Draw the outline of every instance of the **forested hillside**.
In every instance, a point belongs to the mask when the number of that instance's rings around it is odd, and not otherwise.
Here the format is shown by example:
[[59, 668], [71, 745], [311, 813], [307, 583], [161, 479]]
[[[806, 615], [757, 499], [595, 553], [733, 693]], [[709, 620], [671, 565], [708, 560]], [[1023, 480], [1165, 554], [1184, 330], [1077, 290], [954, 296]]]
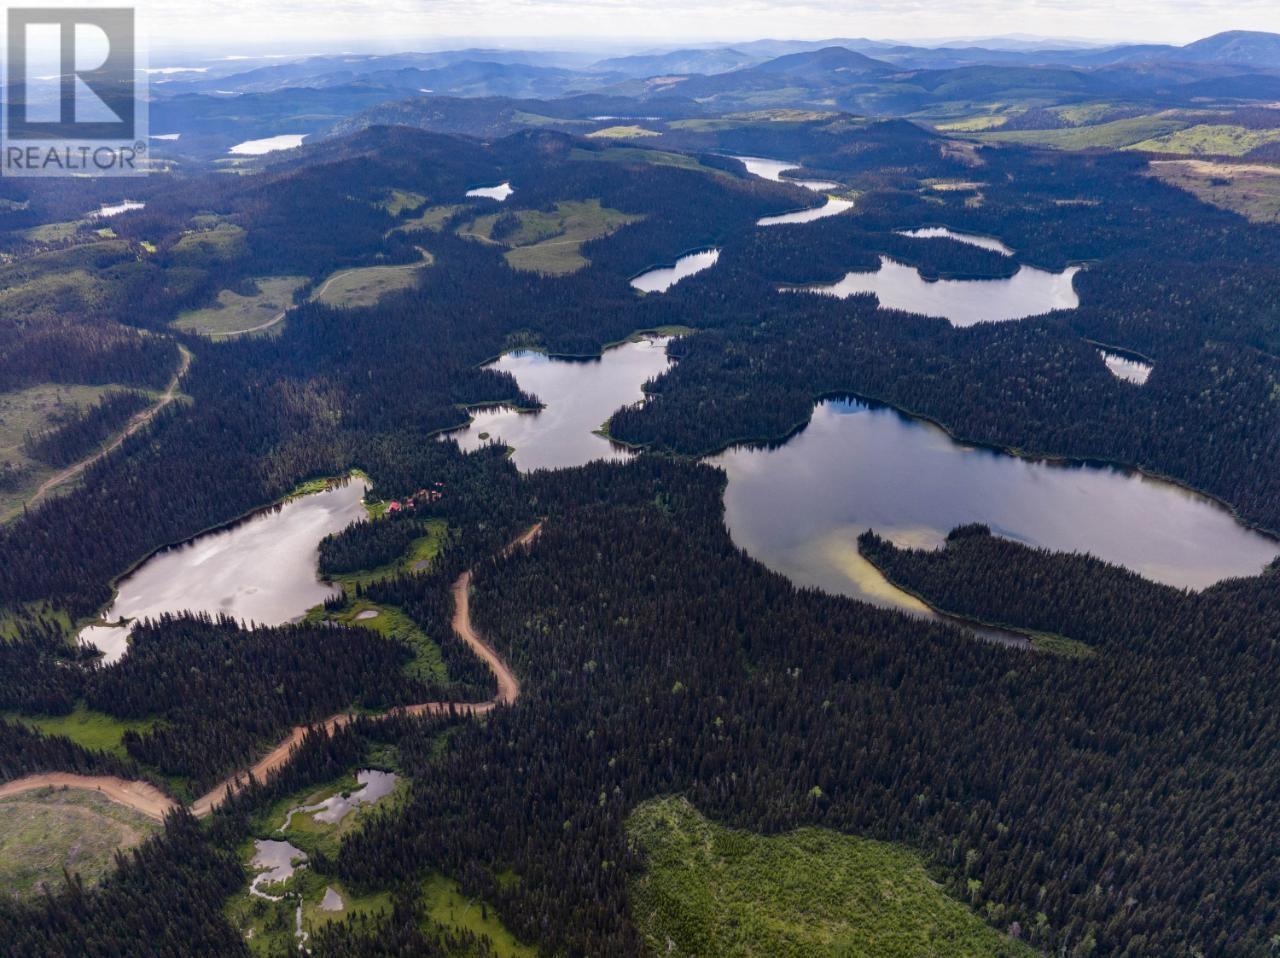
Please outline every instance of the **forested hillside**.
[[[0, 901], [0, 937], [15, 955], [263, 954], [228, 918], [265, 815], [362, 767], [392, 768], [408, 783], [306, 862], [311, 882], [334, 882], [377, 907], [329, 916], [304, 944], [316, 955], [483, 956], [500, 952], [489, 921], [544, 955], [642, 955], [648, 947], [635, 898], [655, 863], [627, 830], [646, 803], [680, 795], [712, 830], [743, 829], [760, 850], [799, 827], [887, 843], [884, 858], [924, 870], [946, 913], [984, 948], [1088, 956], [1268, 956], [1280, 934], [1275, 888], [1279, 568], [1190, 593], [1082, 555], [1049, 554], [967, 525], [937, 551], [898, 549], [887, 530], [866, 530], [856, 546], [889, 579], [946, 613], [1090, 647], [1081, 657], [997, 646], [940, 619], [914, 617], [793, 584], [738, 547], [724, 524], [725, 476], [696, 458], [741, 441], [782, 442], [826, 395], [861, 395], [938, 422], [956, 437], [1023, 453], [1135, 466], [1213, 495], [1250, 525], [1280, 530], [1280, 234], [1159, 181], [1141, 154], [1060, 152], [957, 141], [914, 124], [834, 114], [683, 116], [631, 143], [540, 129], [487, 140], [376, 125], [229, 174], [179, 171], [140, 179], [106, 237], [88, 212], [117, 197], [93, 181], [60, 183], [0, 210], [0, 393], [6, 418], [36, 385], [114, 386], [92, 405], [33, 416], [0, 480], [28, 499], [52, 468], [73, 468], [117, 440], [149, 396], [173, 383], [174, 403], [0, 527], [0, 783], [57, 770], [149, 782], [184, 803], [262, 759], [298, 726], [352, 713], [351, 725], [306, 735], [295, 754], [200, 821], [182, 809], [93, 889], [71, 880], [35, 902]], [[136, 624], [125, 655], [110, 665], [74, 640], [150, 555], [355, 469], [372, 485], [361, 521], [315, 541], [318, 569], [346, 590], [275, 627], [173, 610]], [[466, 455], [446, 435], [482, 404], [537, 409], [546, 398], [487, 363], [516, 347], [582, 360], [643, 330], [671, 334], [672, 369], [646, 386], [647, 401], [601, 414], [600, 430], [635, 447], [631, 461], [522, 473], [497, 443]], [[884, 255], [935, 279], [990, 281], [1076, 265], [1079, 308], [962, 328], [942, 319], [788, 289], [876, 269]], [[758, 226], [759, 219], [822, 206], [823, 192], [753, 176], [730, 153], [792, 158], [853, 209], [798, 225]], [[269, 321], [197, 336], [178, 316], [262, 296], [266, 287], [292, 290]], [[315, 299], [336, 274], [401, 266], [395, 288], [355, 308]], [[710, 248], [719, 261], [662, 292], [638, 293], [633, 276]], [[450, 919], [423, 890], [445, 877], [483, 913], [481, 926]], [[1102, 344], [1151, 362], [1145, 385], [1117, 379], [1098, 355]], [[1006, 243], [1013, 255], [903, 231], [942, 226]], [[570, 259], [520, 259], [542, 243], [573, 245]], [[478, 650], [511, 668], [517, 693], [495, 699], [502, 675]], [[513, 190], [503, 201], [467, 193], [503, 182]]]

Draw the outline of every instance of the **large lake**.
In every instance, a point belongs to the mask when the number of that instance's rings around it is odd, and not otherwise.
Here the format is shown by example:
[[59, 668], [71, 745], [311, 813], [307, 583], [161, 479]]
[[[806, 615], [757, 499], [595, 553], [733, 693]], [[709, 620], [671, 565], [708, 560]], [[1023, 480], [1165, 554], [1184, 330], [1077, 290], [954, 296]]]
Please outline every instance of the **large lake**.
[[856, 537], [869, 528], [902, 546], [937, 547], [955, 525], [986, 522], [996, 534], [1056, 550], [1088, 552], [1170, 585], [1202, 588], [1226, 577], [1257, 574], [1280, 553], [1280, 543], [1246, 528], [1219, 504], [1171, 484], [1115, 468], [1046, 463], [958, 444], [938, 427], [857, 401], [827, 401], [818, 405], [808, 426], [780, 447], [736, 447], [710, 460], [725, 469], [729, 478], [725, 496], [726, 520], [734, 541], [757, 559], [796, 582], [883, 605], [920, 609], [920, 604], [890, 586], [857, 552]]
[[1015, 275], [1007, 279], [926, 281], [918, 270], [881, 255], [879, 271], [871, 272], [852, 272], [833, 285], [790, 288], [789, 292], [806, 292], [845, 298], [858, 294], [873, 293], [881, 306], [948, 320], [955, 326], [964, 327], [985, 321], [1009, 321], [1043, 314], [1054, 310], [1078, 308], [1080, 302], [1072, 284], [1079, 267], [1071, 267], [1060, 273], [1053, 273], [1023, 265]]
[[[287, 501], [225, 528], [206, 533], [186, 543], [160, 551], [119, 582], [116, 600], [103, 614], [104, 621], [134, 620], [187, 610], [229, 615], [239, 620], [264, 625], [277, 625], [296, 619], [337, 591], [318, 577], [318, 546], [322, 538], [366, 517], [362, 498], [368, 484], [360, 478]], [[80, 640], [100, 647], [108, 664], [125, 655], [130, 626], [97, 626], [82, 629]]]
[[443, 437], [456, 440], [468, 452], [494, 441], [514, 447], [513, 459], [520, 471], [578, 466], [596, 460], [622, 460], [632, 453], [597, 433], [614, 411], [643, 399], [643, 383], [665, 371], [671, 365], [666, 353], [667, 338], [655, 337], [628, 342], [605, 351], [600, 358], [588, 360], [555, 359], [539, 352], [521, 351], [506, 354], [488, 367], [511, 373], [524, 391], [537, 397], [545, 407], [536, 412], [521, 412], [506, 406], [474, 411], [471, 425]]

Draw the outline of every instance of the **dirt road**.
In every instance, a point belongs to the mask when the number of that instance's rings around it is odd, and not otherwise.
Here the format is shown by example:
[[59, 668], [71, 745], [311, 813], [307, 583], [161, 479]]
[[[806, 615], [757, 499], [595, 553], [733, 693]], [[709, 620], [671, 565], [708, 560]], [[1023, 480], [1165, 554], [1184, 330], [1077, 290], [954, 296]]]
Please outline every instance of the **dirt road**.
[[[452, 622], [453, 631], [489, 666], [497, 681], [498, 691], [493, 699], [477, 703], [439, 702], [420, 703], [393, 710], [392, 714], [405, 713], [416, 715], [444, 714], [451, 710], [455, 713], [476, 716], [485, 714], [499, 705], [513, 705], [520, 693], [519, 681], [508, 665], [475, 629], [470, 616], [469, 593], [473, 575], [470, 569], [460, 575], [451, 588], [455, 607]], [[250, 768], [232, 776], [198, 799], [191, 807], [196, 816], [205, 816], [224, 800], [228, 790], [237, 791], [245, 785], [249, 772], [258, 781], [263, 781], [268, 775], [288, 762], [295, 747], [299, 746], [309, 728], [322, 727], [329, 733], [349, 723], [354, 716], [345, 713], [334, 715], [315, 725], [294, 727], [290, 735]], [[532, 543], [543, 527], [540, 521], [503, 549], [503, 556]]]
[[47, 787], [60, 788], [64, 787], [98, 791], [111, 800], [131, 808], [157, 820], [163, 819], [165, 813], [176, 806], [176, 802], [153, 785], [140, 781], [131, 781], [111, 776], [86, 776], [77, 774], [56, 772], [37, 774], [0, 784], [0, 799]]
[[[520, 693], [520, 684], [510, 667], [476, 631], [470, 617], [469, 593], [473, 573], [469, 570], [461, 574], [451, 587], [455, 608], [452, 624], [454, 631], [489, 666], [497, 681], [498, 693], [492, 700], [476, 703], [436, 702], [415, 704], [394, 710], [391, 714], [443, 714], [451, 710], [458, 714], [479, 716], [500, 705], [514, 704]], [[159, 820], [178, 803], [149, 783], [126, 780], [111, 776], [92, 776], [55, 772], [27, 776], [0, 785], [0, 798], [50, 786], [97, 790], [114, 801]], [[287, 737], [249, 769], [238, 772], [195, 801], [190, 809], [198, 818], [207, 815], [224, 800], [228, 791], [236, 792], [245, 786], [250, 772], [258, 782], [287, 763], [309, 729], [322, 727], [329, 733], [351, 722], [353, 715], [344, 713], [332, 716], [320, 723], [295, 727]], [[504, 556], [531, 544], [543, 527], [540, 521], [507, 546], [502, 552]]]
[[52, 476], [42, 484], [27, 503], [28, 508], [34, 506], [51, 490], [80, 474], [91, 465], [119, 447], [123, 442], [152, 420], [160, 411], [176, 399], [179, 383], [190, 367], [192, 355], [184, 346], [179, 345], [181, 359], [179, 368], [170, 381], [165, 391], [155, 403], [132, 417], [126, 427], [109, 446]]

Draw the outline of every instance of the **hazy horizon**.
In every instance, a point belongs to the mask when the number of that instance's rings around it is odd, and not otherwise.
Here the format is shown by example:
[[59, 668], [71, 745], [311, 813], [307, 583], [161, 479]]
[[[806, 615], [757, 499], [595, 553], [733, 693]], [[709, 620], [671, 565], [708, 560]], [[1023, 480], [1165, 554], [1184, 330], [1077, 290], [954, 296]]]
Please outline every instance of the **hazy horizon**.
[[[1078, 43], [1156, 42], [1181, 44], [1227, 30], [1280, 31], [1280, 5], [1258, 0], [1224, 3], [1201, 0], [1133, 0], [1120, 6], [1091, 0], [1076, 5], [1059, 0], [980, 0], [964, 5], [915, 0], [902, 3], [873, 0], [853, 4], [818, 0], [772, 3], [754, 0], [732, 9], [702, 0], [640, 4], [627, 0], [468, 0], [446, 4], [428, 0], [344, 0], [323, 6], [307, 0], [286, 0], [267, 8], [220, 0], [195, 8], [169, 0], [138, 8], [152, 51], [256, 55], [424, 50], [476, 46], [574, 51], [632, 52], [677, 46], [730, 44], [755, 40], [815, 40], [837, 37], [936, 43], [1022, 35]], [[987, 32], [974, 29], [977, 23], [993, 25]]]

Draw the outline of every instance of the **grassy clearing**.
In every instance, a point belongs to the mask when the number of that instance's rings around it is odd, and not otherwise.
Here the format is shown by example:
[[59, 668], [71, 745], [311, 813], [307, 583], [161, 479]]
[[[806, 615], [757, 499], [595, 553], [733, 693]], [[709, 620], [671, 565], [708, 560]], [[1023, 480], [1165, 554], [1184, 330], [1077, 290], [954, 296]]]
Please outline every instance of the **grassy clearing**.
[[8, 713], [4, 715], [7, 720], [21, 722], [36, 729], [45, 735], [66, 737], [86, 748], [109, 752], [123, 757], [127, 756], [121, 742], [126, 731], [144, 732], [155, 726], [157, 719], [122, 719], [89, 709], [81, 702], [70, 714], [59, 716], [28, 716], [15, 713]]
[[52, 788], [0, 799], [0, 887], [6, 897], [29, 899], [39, 895], [42, 883], [56, 889], [63, 884], [63, 868], [72, 874], [79, 873], [88, 885], [100, 880], [112, 867], [116, 850], [135, 846], [159, 828], [159, 824], [90, 790]]
[[[515, 232], [502, 238], [502, 243], [514, 247], [505, 254], [508, 263], [517, 270], [553, 275], [563, 275], [583, 268], [590, 263], [581, 253], [582, 244], [611, 234], [624, 226], [637, 222], [643, 217], [604, 207], [597, 198], [585, 201], [562, 201], [557, 203], [554, 211], [536, 210], [515, 210], [520, 225]], [[476, 219], [463, 233], [491, 242], [494, 226], [501, 214], [491, 214]]]
[[240, 257], [246, 250], [246, 234], [243, 228], [230, 223], [219, 222], [210, 229], [187, 232], [172, 247], [171, 254], [177, 263], [185, 265], [198, 265], [229, 261]]
[[1084, 642], [1055, 634], [1032, 632], [1031, 637], [1032, 647], [1039, 651], [1067, 658], [1083, 659], [1095, 657], [1097, 652], [1094, 647]]
[[653, 149], [634, 147], [612, 146], [599, 151], [574, 148], [570, 153], [570, 159], [577, 161], [592, 161], [669, 166], [696, 171], [726, 178], [733, 178], [730, 173], [703, 165], [692, 156]]
[[1155, 138], [1173, 134], [1189, 125], [1185, 121], [1161, 115], [1152, 115], [1101, 123], [1096, 125], [1047, 130], [992, 131], [978, 135], [981, 139], [1012, 143], [1041, 145], [1063, 150], [1106, 149], [1121, 149]]
[[32, 228], [22, 231], [23, 238], [35, 243], [56, 243], [74, 239], [82, 226], [86, 224], [88, 220], [74, 220], [74, 221], [51, 223]]
[[719, 117], [703, 119], [688, 119], [672, 121], [668, 125], [670, 129], [680, 129], [701, 132], [710, 132], [780, 123], [811, 123], [837, 119], [841, 114], [825, 111], [819, 111], [791, 108], [774, 108], [727, 114]]
[[216, 306], [183, 312], [172, 324], [177, 329], [212, 336], [240, 333], [270, 323], [291, 306], [293, 293], [307, 281], [303, 276], [277, 276], [256, 278], [257, 293], [244, 295], [228, 289], [219, 292]]
[[73, 624], [66, 610], [54, 609], [43, 603], [27, 603], [11, 608], [0, 608], [0, 641], [16, 637], [20, 624], [42, 620], [46, 621], [53, 620], [58, 624], [70, 643]]
[[430, 265], [434, 261], [429, 253], [422, 251], [424, 259], [416, 263], [391, 266], [375, 266], [345, 270], [334, 273], [320, 284], [312, 295], [312, 301], [340, 308], [361, 308], [374, 305], [386, 294], [411, 287], [417, 282], [418, 270]]
[[434, 232], [438, 232], [443, 229], [445, 221], [463, 208], [458, 205], [431, 206], [417, 216], [404, 221], [391, 230], [392, 233], [410, 232], [417, 230], [426, 230]]
[[23, 457], [22, 446], [27, 432], [37, 433], [55, 425], [60, 417], [78, 408], [85, 408], [94, 404], [112, 391], [127, 387], [107, 385], [102, 386], [51, 384], [33, 386], [20, 391], [0, 394], [0, 462], [8, 460], [18, 463], [18, 457]]
[[829, 955], [844, 958], [890, 958], [906, 956], [1030, 958], [1036, 953], [985, 924], [971, 909], [950, 897], [930, 878], [918, 854], [902, 847], [811, 827], [772, 837], [724, 828], [709, 821], [681, 797], [649, 801], [635, 810], [627, 823], [630, 838], [646, 852], [648, 870], [631, 884], [631, 911], [653, 954], [676, 956], [708, 955], [795, 958]]
[[999, 127], [1007, 121], [1007, 116], [992, 114], [983, 114], [975, 116], [935, 123], [934, 128], [942, 132], [955, 132], [959, 133], [988, 131]]
[[[311, 622], [332, 621], [349, 626], [368, 628], [405, 643], [414, 651], [414, 658], [405, 665], [405, 673], [427, 682], [447, 683], [448, 676], [438, 644], [401, 610], [393, 606], [377, 604], [366, 599], [350, 599], [344, 608], [335, 613], [327, 613], [322, 605], [308, 611], [307, 620]], [[443, 547], [449, 533], [445, 520], [431, 520], [426, 523], [426, 534], [412, 542], [405, 555], [396, 561], [379, 568], [335, 577], [334, 581], [341, 585], [349, 596], [353, 596], [357, 587], [403, 572], [419, 571], [427, 567]]]
[[1241, 156], [1261, 146], [1280, 140], [1280, 129], [1253, 130], [1238, 126], [1199, 124], [1164, 135], [1150, 138], [1130, 145], [1129, 150], [1195, 156]]
[[[248, 885], [227, 902], [224, 911], [231, 923], [246, 935], [250, 951], [256, 955], [282, 954], [295, 940], [297, 910], [301, 905], [303, 930], [312, 933], [323, 924], [355, 915], [391, 911], [390, 893], [383, 892], [357, 896], [330, 876], [320, 876], [306, 866], [298, 868], [290, 879], [263, 889], [273, 895], [284, 895], [284, 900], [277, 902], [249, 894]], [[253, 838], [288, 841], [311, 861], [319, 853], [335, 858], [343, 837], [360, 827], [373, 808], [393, 808], [407, 797], [407, 780], [399, 779], [390, 795], [371, 805], [358, 805], [334, 825], [316, 821], [312, 813], [294, 813], [287, 830], [282, 827], [291, 808], [319, 803], [336, 794], [348, 792], [359, 787], [354, 773], [321, 787], [301, 791], [280, 800], [254, 818], [252, 825]], [[342, 909], [334, 911], [319, 907], [330, 888], [342, 899]], [[255, 849], [252, 839], [240, 847], [241, 858], [250, 872]]]
[[[397, 780], [390, 794], [374, 803], [357, 805], [334, 825], [316, 821], [313, 813], [296, 813], [290, 818], [287, 830], [282, 827], [291, 809], [317, 804], [335, 795], [348, 793], [361, 787], [353, 773], [322, 786], [299, 791], [277, 801], [267, 810], [256, 815], [252, 823], [253, 838], [286, 840], [311, 857], [319, 853], [336, 857], [343, 836], [358, 829], [374, 808], [382, 810], [397, 808], [408, 796], [408, 781], [402, 777]], [[389, 761], [374, 764], [395, 764]]]
[[[371, 629], [408, 645], [414, 651], [414, 658], [405, 665], [404, 672], [427, 682], [445, 683], [448, 679], [447, 671], [438, 645], [402, 611], [394, 606], [382, 605], [362, 599], [351, 602], [341, 612], [330, 616], [330, 621], [336, 621], [344, 625]], [[361, 613], [377, 612], [375, 617], [360, 618]]]
[[659, 132], [651, 130], [635, 125], [615, 125], [591, 132], [587, 134], [587, 138], [610, 139], [635, 139], [648, 137], [661, 136]]
[[1220, 163], [1198, 160], [1155, 161], [1150, 164], [1152, 172], [1164, 181], [1192, 193], [1204, 202], [1225, 209], [1233, 210], [1256, 222], [1280, 222], [1280, 166]]
[[[309, 934], [331, 921], [340, 921], [359, 914], [374, 915], [392, 910], [391, 896], [388, 891], [357, 897], [337, 880], [317, 875], [308, 868], [302, 867], [286, 882], [268, 886], [269, 894], [285, 896], [282, 901], [273, 901], [249, 894], [246, 890], [232, 897], [223, 909], [226, 917], [245, 937], [250, 953], [254, 955], [271, 956], [293, 953], [291, 949], [296, 942], [297, 908], [302, 905], [302, 929]], [[320, 905], [330, 887], [340, 897], [343, 906], [337, 911], [321, 910]], [[251, 847], [243, 857], [247, 865], [253, 855]]]
[[428, 918], [445, 927], [469, 931], [477, 935], [489, 938], [495, 955], [499, 958], [534, 958], [537, 954], [536, 948], [522, 944], [508, 931], [494, 912], [482, 902], [464, 897], [456, 882], [437, 874], [427, 880], [423, 887], [423, 901]]
[[136, 261], [136, 253], [127, 242], [119, 239], [91, 238], [84, 242], [64, 248], [46, 250], [0, 265], [0, 311], [10, 316], [20, 316], [27, 322], [62, 319], [68, 310], [81, 309], [90, 312], [100, 307], [114, 292], [115, 272]]
[[22, 481], [13, 488], [0, 489], [0, 521], [6, 521], [21, 512], [23, 504], [45, 480], [55, 474], [57, 470], [27, 456], [23, 448], [26, 433], [37, 433], [55, 426], [60, 416], [77, 407], [85, 408], [94, 404], [110, 392], [127, 387], [111, 385], [96, 386], [53, 384], [42, 384], [19, 391], [0, 394], [0, 468], [7, 462], [22, 473]]
[[417, 209], [428, 203], [428, 197], [415, 192], [394, 188], [389, 191], [387, 196], [378, 206], [393, 216], [398, 216], [407, 211]]

